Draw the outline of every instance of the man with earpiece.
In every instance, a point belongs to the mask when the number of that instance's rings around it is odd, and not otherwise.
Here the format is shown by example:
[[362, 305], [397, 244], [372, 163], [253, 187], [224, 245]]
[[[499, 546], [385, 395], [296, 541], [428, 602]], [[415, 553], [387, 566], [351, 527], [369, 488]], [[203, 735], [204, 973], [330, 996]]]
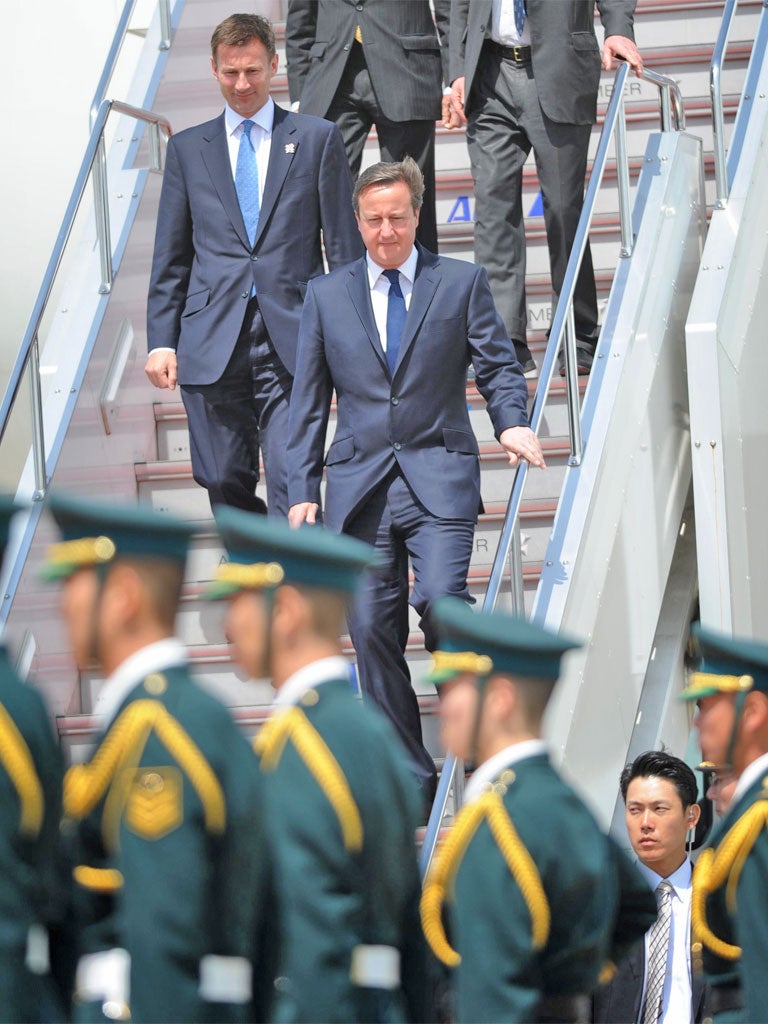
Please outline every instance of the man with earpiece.
[[699, 819], [697, 781], [693, 771], [684, 761], [664, 751], [648, 751], [637, 757], [621, 774], [620, 787], [625, 806], [628, 838], [638, 862], [638, 867], [656, 893], [658, 912], [656, 923], [619, 964], [612, 980], [598, 989], [593, 998], [593, 1021], [603, 1024], [697, 1024], [705, 1017], [706, 988], [702, 977], [691, 968], [691, 890], [692, 866], [688, 856], [688, 840]]

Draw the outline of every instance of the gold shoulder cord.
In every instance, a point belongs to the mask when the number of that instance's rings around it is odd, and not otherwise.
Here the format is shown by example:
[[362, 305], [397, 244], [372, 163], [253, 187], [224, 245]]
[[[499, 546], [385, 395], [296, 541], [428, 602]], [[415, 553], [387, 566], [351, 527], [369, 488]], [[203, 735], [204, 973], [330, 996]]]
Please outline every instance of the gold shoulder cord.
[[706, 920], [706, 899], [709, 894], [726, 885], [726, 904], [730, 913], [735, 911], [738, 882], [745, 863], [760, 834], [768, 824], [768, 789], [764, 789], [762, 797], [744, 812], [729, 830], [716, 850], [709, 848], [703, 851], [698, 860], [693, 874], [691, 921], [694, 938], [722, 959], [736, 961], [741, 955], [741, 947], [727, 943], [712, 932]]
[[483, 820], [487, 820], [492, 835], [525, 901], [531, 917], [533, 948], [537, 951], [544, 947], [549, 935], [551, 920], [550, 908], [537, 867], [521, 840], [498, 792], [489, 791], [461, 811], [427, 878], [421, 900], [422, 923], [427, 940], [435, 955], [449, 967], [456, 967], [462, 958], [448, 943], [442, 920], [442, 909], [448, 890], [452, 888], [460, 865], [469, 844]]
[[261, 729], [254, 743], [254, 749], [261, 759], [261, 769], [266, 772], [273, 772], [279, 764], [287, 742], [291, 741], [306, 766], [315, 779], [334, 810], [339, 821], [345, 848], [350, 853], [360, 852], [363, 844], [363, 826], [359, 811], [346, 778], [338, 762], [325, 742], [300, 708], [292, 707], [273, 716]]
[[29, 748], [11, 716], [4, 705], [0, 702], [0, 762], [6, 770], [19, 798], [20, 804], [19, 830], [27, 838], [35, 838], [39, 835], [42, 825], [44, 810], [44, 800], [42, 786]]
[[110, 728], [91, 761], [86, 764], [73, 766], [66, 774], [64, 782], [64, 809], [68, 816], [79, 820], [89, 813], [106, 792], [103, 827], [105, 838], [110, 845], [116, 845], [120, 819], [134, 772], [140, 761], [149, 737], [153, 731], [189, 778], [203, 805], [206, 827], [213, 833], [223, 833], [226, 823], [226, 806], [220, 783], [198, 746], [161, 702], [153, 700], [138, 700], [128, 706]]

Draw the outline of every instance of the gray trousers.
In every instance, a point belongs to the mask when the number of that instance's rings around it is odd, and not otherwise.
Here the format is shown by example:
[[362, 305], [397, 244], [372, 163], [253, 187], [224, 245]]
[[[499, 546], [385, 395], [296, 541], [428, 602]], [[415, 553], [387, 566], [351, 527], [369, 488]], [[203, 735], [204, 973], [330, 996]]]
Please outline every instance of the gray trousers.
[[[533, 148], [543, 200], [553, 294], [553, 308], [560, 293], [583, 202], [588, 146], [592, 125], [559, 124], [548, 119], [541, 109], [531, 64], [516, 64], [485, 45], [473, 83], [467, 137], [475, 194], [475, 259], [487, 270], [494, 301], [512, 338], [525, 341], [527, 322], [525, 294], [526, 253], [522, 199], [522, 174], [524, 162]], [[596, 291], [590, 250], [587, 246], [576, 288], [574, 303], [576, 334], [582, 346], [593, 351], [598, 336]]]

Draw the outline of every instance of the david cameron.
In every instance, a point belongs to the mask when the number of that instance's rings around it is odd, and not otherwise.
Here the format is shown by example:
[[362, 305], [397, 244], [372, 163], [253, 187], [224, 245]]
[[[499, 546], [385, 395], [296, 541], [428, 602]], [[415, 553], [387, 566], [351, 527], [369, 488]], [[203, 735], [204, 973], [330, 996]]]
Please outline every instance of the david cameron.
[[[514, 466], [522, 459], [543, 468], [544, 462], [538, 439], [529, 427], [526, 409], [527, 387], [508, 335], [494, 305], [485, 271], [480, 266], [435, 255], [414, 242], [425, 183], [417, 164], [408, 156], [401, 162], [375, 164], [358, 177], [352, 199], [366, 255], [309, 284], [300, 325], [296, 372], [290, 410], [287, 452], [289, 519], [294, 526], [319, 520], [321, 476], [326, 463], [325, 524], [377, 547], [382, 567], [369, 573], [348, 618], [363, 696], [381, 709], [397, 729], [427, 804], [433, 798], [436, 782], [435, 764], [423, 745], [418, 705], [404, 655], [408, 636], [409, 561], [414, 579], [410, 602], [418, 613], [428, 651], [437, 644], [429, 609], [436, 599], [450, 594], [470, 601], [467, 580], [476, 520], [481, 507], [479, 452], [466, 407], [466, 376], [471, 361], [498, 440]], [[338, 415], [334, 440], [323, 457], [332, 392], [336, 393]]]

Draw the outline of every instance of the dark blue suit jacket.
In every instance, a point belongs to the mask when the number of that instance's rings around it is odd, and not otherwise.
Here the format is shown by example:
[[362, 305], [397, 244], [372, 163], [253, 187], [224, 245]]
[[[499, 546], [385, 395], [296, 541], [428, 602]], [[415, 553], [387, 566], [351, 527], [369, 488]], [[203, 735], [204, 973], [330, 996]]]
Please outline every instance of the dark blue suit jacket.
[[285, 368], [294, 373], [299, 320], [307, 282], [324, 272], [320, 232], [330, 268], [342, 265], [359, 255], [363, 248], [351, 206], [352, 181], [344, 148], [337, 126], [319, 118], [289, 113], [276, 106], [268, 169], [255, 244], [250, 246], [238, 202], [228, 153], [224, 115], [181, 132], [169, 140], [158, 218], [148, 304], [148, 346], [177, 349], [179, 384], [197, 385], [215, 383], [223, 373], [237, 340], [254, 283], [265, 325]]
[[287, 459], [289, 503], [319, 502], [326, 430], [333, 389], [337, 396], [338, 419], [335, 437], [327, 454], [326, 525], [339, 531], [396, 463], [421, 503], [435, 516], [475, 520], [480, 506], [479, 448], [469, 420], [465, 392], [467, 368], [471, 360], [497, 436], [509, 426], [527, 425], [527, 387], [508, 335], [494, 305], [484, 268], [461, 261], [437, 256], [420, 247], [416, 276], [394, 375], [391, 379], [374, 318], [365, 257], [309, 284], [301, 322], [298, 361], [291, 402]]

